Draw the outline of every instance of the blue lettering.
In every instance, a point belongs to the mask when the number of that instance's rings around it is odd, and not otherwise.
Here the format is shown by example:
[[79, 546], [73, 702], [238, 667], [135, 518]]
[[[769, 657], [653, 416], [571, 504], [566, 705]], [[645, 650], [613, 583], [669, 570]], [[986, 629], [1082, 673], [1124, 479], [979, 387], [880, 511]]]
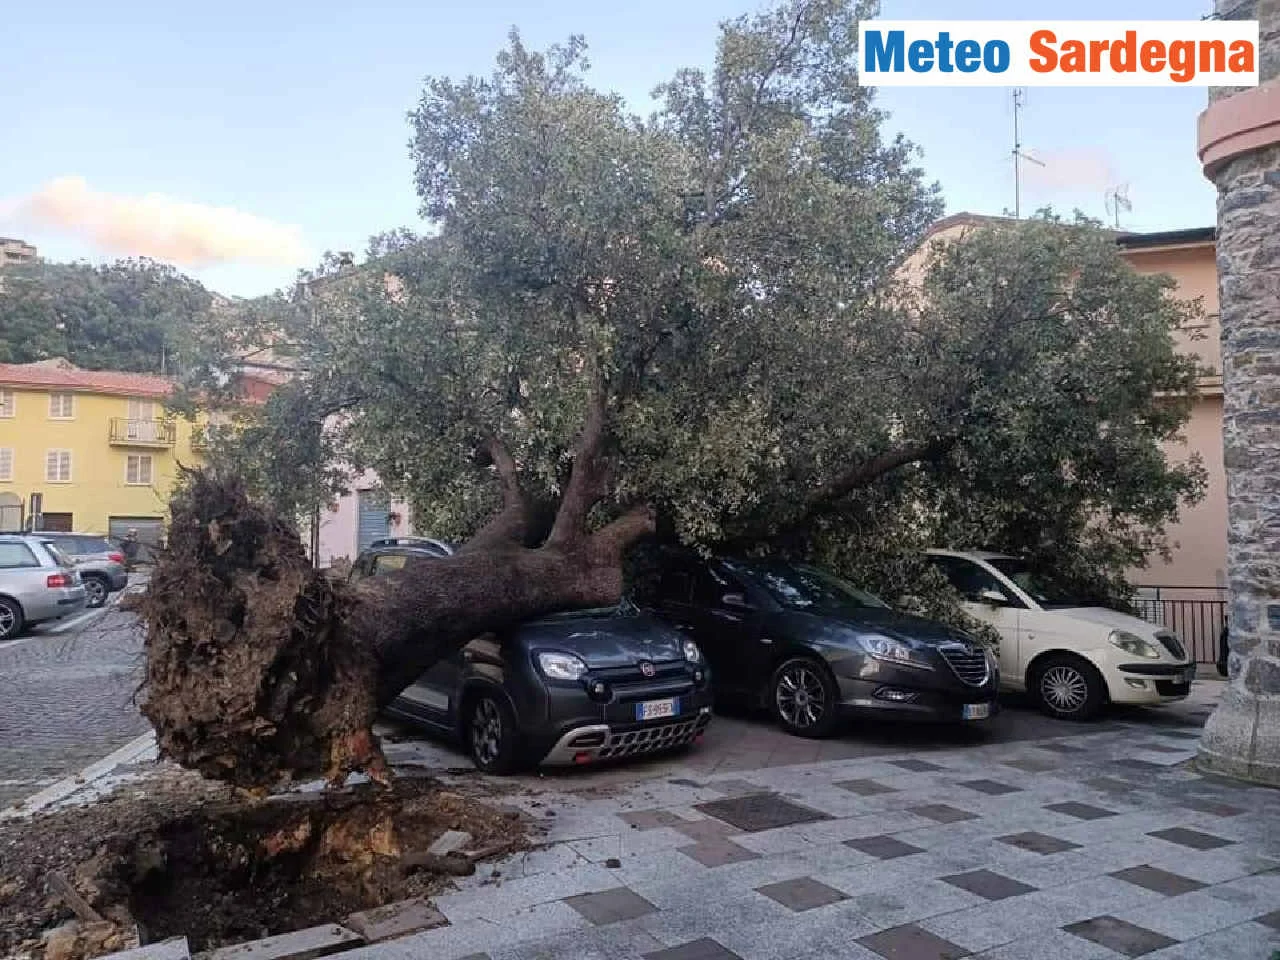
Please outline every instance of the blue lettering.
[[934, 66], [934, 45], [927, 40], [918, 40], [911, 43], [908, 53], [908, 63], [913, 72], [927, 72]]
[[865, 32], [864, 37], [866, 45], [864, 70], [868, 72], [903, 72], [904, 48], [905, 41], [904, 32], [900, 30], [889, 31], [887, 43], [884, 34], [878, 30]]
[[953, 65], [952, 58], [953, 44], [949, 32], [943, 31], [939, 33], [937, 44], [938, 62], [938, 67], [941, 72], [948, 73], [953, 72]]
[[992, 40], [985, 44], [983, 48], [983, 65], [988, 72], [1001, 73], [1006, 71], [1010, 64], [1011, 54], [1008, 42]]
[[967, 73], [976, 72], [981, 65], [982, 57], [982, 47], [976, 40], [963, 40], [956, 45], [955, 60], [956, 67], [962, 72]]

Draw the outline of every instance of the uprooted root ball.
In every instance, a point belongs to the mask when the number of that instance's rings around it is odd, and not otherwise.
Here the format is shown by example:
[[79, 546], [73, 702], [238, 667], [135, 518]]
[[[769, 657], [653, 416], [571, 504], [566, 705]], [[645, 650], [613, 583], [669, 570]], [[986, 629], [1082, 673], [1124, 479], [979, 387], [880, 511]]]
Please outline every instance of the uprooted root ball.
[[147, 630], [143, 712], [155, 728], [161, 754], [203, 774], [254, 790], [291, 779], [323, 775], [336, 782], [353, 770], [362, 770], [379, 779], [385, 778], [383, 758], [370, 730], [375, 713], [376, 668], [371, 654], [347, 640], [339, 624], [356, 599], [312, 567], [296, 534], [248, 497], [242, 483], [194, 471], [172, 502], [168, 546], [159, 556], [142, 608]]

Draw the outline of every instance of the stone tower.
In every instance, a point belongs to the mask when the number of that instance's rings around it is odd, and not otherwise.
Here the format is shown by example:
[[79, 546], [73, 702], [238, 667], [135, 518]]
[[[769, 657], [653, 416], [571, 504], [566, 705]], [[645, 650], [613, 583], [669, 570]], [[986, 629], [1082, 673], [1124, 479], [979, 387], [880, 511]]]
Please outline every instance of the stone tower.
[[1218, 193], [1218, 264], [1224, 386], [1224, 455], [1227, 479], [1230, 634], [1229, 680], [1224, 697], [1206, 725], [1198, 757], [1203, 769], [1280, 786], [1280, 0], [1216, 0], [1219, 18], [1260, 21], [1260, 87], [1211, 89], [1209, 106], [1199, 119], [1199, 156]]

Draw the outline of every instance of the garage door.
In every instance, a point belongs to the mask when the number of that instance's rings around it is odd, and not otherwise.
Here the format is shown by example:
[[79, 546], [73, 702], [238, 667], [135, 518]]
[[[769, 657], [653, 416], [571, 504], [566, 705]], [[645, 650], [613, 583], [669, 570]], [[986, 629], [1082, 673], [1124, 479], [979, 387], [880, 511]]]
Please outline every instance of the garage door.
[[164, 529], [163, 519], [154, 517], [110, 517], [108, 536], [118, 541], [126, 535], [129, 529], [136, 529], [141, 546], [138, 552], [138, 561], [143, 562], [152, 562], [154, 553], [148, 548], [159, 544], [163, 535]]
[[360, 490], [358, 494], [358, 513], [357, 552], [362, 551], [368, 548], [375, 540], [388, 537], [390, 528], [389, 523], [389, 511], [384, 496], [380, 491], [370, 490]]

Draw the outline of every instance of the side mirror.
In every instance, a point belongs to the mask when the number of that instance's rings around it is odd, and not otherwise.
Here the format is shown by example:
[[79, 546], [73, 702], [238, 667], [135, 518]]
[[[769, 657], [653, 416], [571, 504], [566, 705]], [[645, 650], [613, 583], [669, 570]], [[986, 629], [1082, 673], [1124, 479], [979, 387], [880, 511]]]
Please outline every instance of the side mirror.
[[739, 593], [727, 593], [722, 598], [722, 603], [724, 606], [742, 610], [749, 610], [753, 609], [743, 594]]
[[995, 589], [987, 588], [979, 591], [977, 598], [980, 602], [995, 606], [1002, 606], [1009, 604], [1009, 598], [1003, 593]]

